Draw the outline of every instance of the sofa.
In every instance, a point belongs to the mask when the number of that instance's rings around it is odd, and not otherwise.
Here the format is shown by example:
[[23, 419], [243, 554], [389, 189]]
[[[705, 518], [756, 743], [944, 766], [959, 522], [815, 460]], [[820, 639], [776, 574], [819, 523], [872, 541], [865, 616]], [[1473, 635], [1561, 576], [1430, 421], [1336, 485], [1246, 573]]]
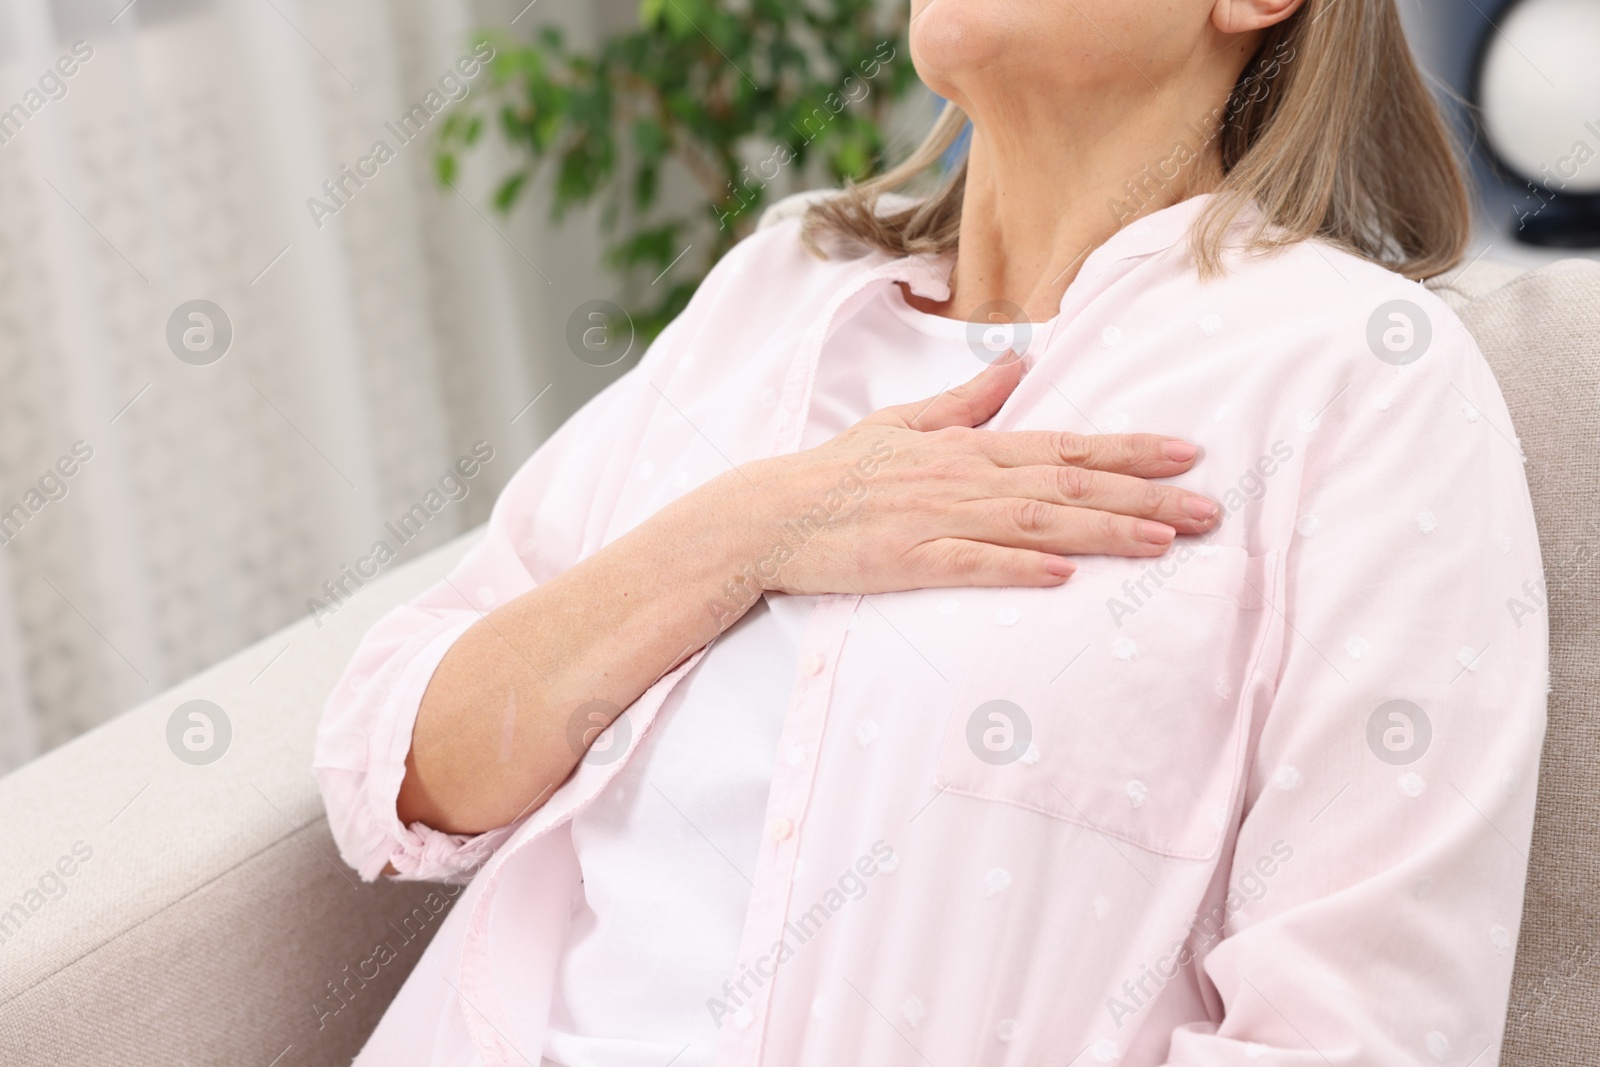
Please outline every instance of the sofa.
[[[338, 860], [309, 765], [322, 702], [363, 632], [383, 613], [442, 577], [475, 539], [471, 533], [372, 582], [332, 618], [301, 621], [0, 780], [5, 863], [0, 895], [0, 1063], [22, 1067], [146, 1064], [281, 1067], [345, 1064], [359, 1049], [453, 901], [449, 889], [418, 883], [363, 884]], [[1547, 601], [1552, 637], [1552, 691], [1527, 894], [1501, 1063], [1518, 1067], [1561, 1067], [1600, 1063], [1600, 608], [1600, 410], [1600, 264], [1571, 260], [1524, 272], [1482, 260], [1429, 283], [1465, 320], [1500, 377], [1516, 426], [1492, 428], [1525, 451], [1541, 532], [1548, 586], [1525, 595]]]

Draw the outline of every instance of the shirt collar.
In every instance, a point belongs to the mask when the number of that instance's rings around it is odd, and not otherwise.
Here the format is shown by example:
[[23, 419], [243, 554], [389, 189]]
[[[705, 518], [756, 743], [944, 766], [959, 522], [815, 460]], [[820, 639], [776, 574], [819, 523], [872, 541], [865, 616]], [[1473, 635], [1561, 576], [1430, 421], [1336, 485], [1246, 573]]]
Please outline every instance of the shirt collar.
[[[1200, 194], [1133, 220], [1092, 251], [1082, 263], [1079, 276], [1092, 279], [1102, 274], [1114, 263], [1164, 252], [1186, 239], [1197, 220], [1214, 198], [1214, 194]], [[939, 256], [915, 255], [892, 260], [879, 269], [889, 280], [906, 283], [915, 295], [939, 303], [950, 298], [949, 275], [955, 263], [955, 254], [947, 253]], [[1064, 293], [1059, 311], [1065, 308], [1068, 295]], [[1076, 281], [1066, 292], [1074, 292]]]

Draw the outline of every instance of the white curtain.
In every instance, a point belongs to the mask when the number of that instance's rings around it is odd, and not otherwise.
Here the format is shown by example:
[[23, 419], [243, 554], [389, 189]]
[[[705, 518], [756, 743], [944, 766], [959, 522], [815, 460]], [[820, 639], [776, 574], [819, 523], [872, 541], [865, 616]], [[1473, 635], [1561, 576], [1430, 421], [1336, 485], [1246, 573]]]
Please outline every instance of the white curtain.
[[[562, 334], [565, 308], [601, 292], [582, 251], [539, 245], [482, 207], [493, 167], [477, 167], [454, 193], [433, 180], [431, 131], [405, 145], [388, 129], [453, 73], [478, 25], [510, 23], [524, 3], [471, 4], [465, 0], [0, 0], [0, 773], [152, 695], [311, 610], [381, 539], [410, 556], [482, 521], [497, 490], [536, 443], [603, 379], [570, 377], [572, 357], [547, 351]], [[189, 300], [211, 301], [232, 325], [232, 345], [216, 363], [169, 342], [169, 317]], [[369, 154], [380, 139], [395, 151], [359, 187], [346, 179], [340, 209], [317, 224], [306, 202]], [[495, 455], [470, 481], [439, 483], [482, 440]], [[390, 525], [422, 503], [430, 519], [403, 547]], [[202, 350], [217, 315], [179, 321]], [[525, 406], [554, 382], [555, 396]]]

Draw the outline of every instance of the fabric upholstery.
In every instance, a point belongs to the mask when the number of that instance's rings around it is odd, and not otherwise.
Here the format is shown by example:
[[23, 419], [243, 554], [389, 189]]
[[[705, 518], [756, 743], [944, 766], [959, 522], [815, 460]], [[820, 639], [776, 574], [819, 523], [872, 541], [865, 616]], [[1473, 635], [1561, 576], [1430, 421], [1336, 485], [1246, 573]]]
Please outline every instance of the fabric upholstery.
[[[21, 1067], [165, 1064], [295, 1067], [349, 1063], [445, 916], [451, 890], [425, 883], [363, 885], [337, 858], [309, 764], [322, 703], [362, 633], [391, 605], [414, 596], [445, 573], [478, 535], [470, 534], [370, 584], [319, 628], [309, 618], [0, 779], [0, 823], [6, 827], [0, 910], [22, 901], [27, 918], [0, 928], [0, 1063]], [[200, 767], [181, 762], [167, 746], [167, 719], [180, 704], [197, 697], [217, 703], [232, 724], [232, 738], [221, 760]]]
[[[1517, 426], [1503, 429], [1508, 437], [1520, 437], [1539, 523], [1550, 614], [1552, 688], [1528, 884], [1502, 1062], [1507, 1067], [1575, 1067], [1597, 1063], [1600, 1046], [1600, 460], [1593, 449], [1600, 434], [1600, 264], [1573, 259], [1524, 273], [1482, 262], [1435, 280], [1430, 287], [1464, 319], [1496, 373]], [[1528, 591], [1506, 591], [1523, 603], [1517, 610], [1544, 609]]]

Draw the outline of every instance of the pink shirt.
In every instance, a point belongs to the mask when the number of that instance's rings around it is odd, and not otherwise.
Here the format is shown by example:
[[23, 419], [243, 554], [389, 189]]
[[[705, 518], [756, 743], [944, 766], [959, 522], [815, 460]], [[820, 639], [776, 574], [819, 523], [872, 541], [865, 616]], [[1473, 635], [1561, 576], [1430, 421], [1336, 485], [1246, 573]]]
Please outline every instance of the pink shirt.
[[[571, 835], [583, 882], [559, 959], [543, 1056], [562, 1067], [709, 1067], [722, 1029], [745, 1018], [720, 989], [739, 973], [739, 948], [765, 828], [763, 820], [776, 760], [802, 761], [803, 749], [778, 745], [801, 656], [800, 641], [818, 598], [767, 594], [726, 631], [669, 694], [639, 746], [607, 788], [571, 818]], [[964, 323], [909, 308], [899, 286], [888, 286], [830, 336], [821, 353], [800, 448], [816, 447], [882, 407], [923, 401], [968, 379], [982, 367]], [[993, 339], [1001, 348], [1022, 340], [1001, 329]], [[873, 744], [875, 724], [862, 723], [858, 740]], [[592, 758], [611, 759], [610, 747]]]
[[[1204, 460], [1177, 482], [1220, 501], [1229, 514], [1217, 533], [1154, 561], [1090, 557], [1061, 589], [940, 590], [817, 598], [789, 699], [776, 760], [735, 976], [706, 995], [727, 1005], [716, 1064], [1344, 1064], [1493, 1063], [1499, 1049], [1521, 909], [1547, 689], [1545, 620], [1507, 607], [1543, 570], [1515, 434], [1491, 372], [1459, 320], [1423, 288], [1326, 246], [1304, 243], [1266, 260], [1232, 256], [1226, 279], [1200, 284], [1185, 245], [1200, 197], [1130, 224], [1089, 256], [1019, 388], [986, 429], [1166, 432], [1204, 445]], [[803, 251], [792, 220], [755, 234], [727, 256], [641, 362], [554, 434], [508, 485], [484, 538], [448, 581], [378, 623], [328, 703], [315, 764], [343, 856], [370, 880], [388, 863], [413, 879], [474, 876], [358, 1061], [373, 1064], [537, 1064], [557, 961], [580, 888], [570, 822], [628, 762], [588, 763], [521, 824], [470, 840], [397, 823], [394, 806], [415, 713], [428, 679], [451, 642], [484, 612], [551, 578], [733, 463], [794, 451], [806, 425], [818, 355], [829, 335], [896, 279], [940, 300], [949, 263], [878, 256], [820, 262]], [[699, 653], [625, 711], [630, 755]]]

